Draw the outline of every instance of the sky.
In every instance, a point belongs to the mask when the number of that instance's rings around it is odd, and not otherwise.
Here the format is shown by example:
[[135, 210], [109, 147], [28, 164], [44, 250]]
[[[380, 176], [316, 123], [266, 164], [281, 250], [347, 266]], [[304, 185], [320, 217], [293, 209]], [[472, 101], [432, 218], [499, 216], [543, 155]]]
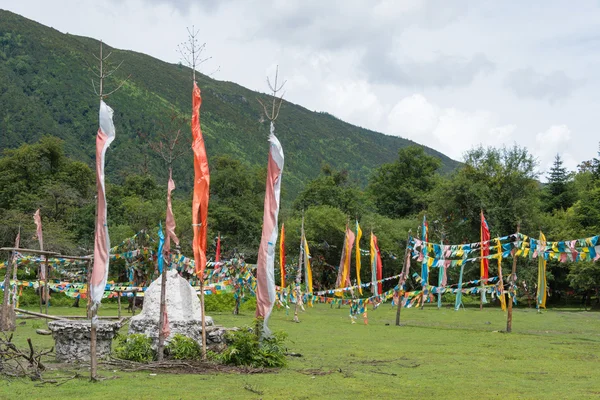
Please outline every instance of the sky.
[[327, 1], [317, 0], [0, 0], [0, 6], [63, 32], [102, 39], [111, 46], [145, 53], [168, 62], [180, 62], [177, 45], [187, 39], [186, 27], [195, 26], [210, 58], [200, 70], [218, 80], [232, 81], [254, 90], [267, 92], [266, 75], [272, 75], [278, 64], [281, 78], [287, 79], [284, 98], [312, 110], [327, 112], [353, 124], [391, 135], [407, 138], [440, 151], [459, 161], [465, 152], [475, 146], [525, 146], [539, 161], [539, 171], [544, 176], [558, 152], [571, 171], [581, 162], [597, 156], [600, 135], [595, 131], [600, 109], [600, 1], [579, 0], [576, 4], [564, 1], [430, 0]]

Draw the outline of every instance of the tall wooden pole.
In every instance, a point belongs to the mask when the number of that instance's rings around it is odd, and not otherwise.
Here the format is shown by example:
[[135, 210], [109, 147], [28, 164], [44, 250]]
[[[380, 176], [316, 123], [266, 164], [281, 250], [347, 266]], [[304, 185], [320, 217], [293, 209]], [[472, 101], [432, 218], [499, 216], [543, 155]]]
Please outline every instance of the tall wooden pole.
[[45, 254], [44, 258], [45, 262], [46, 277], [45, 290], [45, 314], [48, 315], [49, 301], [49, 296], [50, 298], [49, 291], [49, 282], [50, 268], [48, 264], [47, 263], [47, 257]]
[[516, 275], [517, 261], [517, 252], [519, 249], [519, 243], [520, 223], [518, 223], [517, 228], [517, 236], [516, 241], [515, 252], [513, 258], [512, 270], [511, 275], [509, 282], [510, 282], [508, 301], [507, 316], [507, 326], [506, 330], [509, 334], [512, 330], [512, 318], [513, 304], [513, 300], [512, 296], [516, 296], [516, 289], [517, 279]]
[[396, 326], [400, 326], [401, 311], [402, 307], [401, 294], [401, 290], [407, 276], [404, 276], [404, 272], [406, 268], [408, 252], [408, 248], [410, 240], [410, 232], [407, 238], [407, 243], [405, 251], [403, 265], [398, 284], [399, 288], [398, 295], [398, 301], [396, 315]]
[[[164, 344], [165, 340], [164, 329], [164, 323], [166, 308], [166, 294], [167, 272], [167, 266], [164, 266], [162, 271], [161, 278], [161, 289], [160, 306], [158, 326], [158, 338], [157, 357], [158, 361], [163, 361], [164, 357]], [[163, 257], [163, 254], [159, 254], [158, 257]]]
[[118, 317], [120, 320], [121, 316], [121, 297], [122, 293], [121, 291], [117, 291], [117, 295], [118, 295], [117, 299], [118, 307]]
[[304, 210], [302, 214], [301, 232], [300, 247], [299, 251], [298, 270], [296, 275], [295, 284], [296, 300], [294, 316], [294, 322], [299, 322], [298, 314], [301, 298], [301, 293], [300, 286], [301, 282], [302, 268], [304, 252], [303, 244], [304, 238]]
[[90, 286], [92, 270], [91, 260], [87, 262], [87, 302], [86, 311], [87, 318], [91, 320], [92, 316], [91, 311], [91, 295]]
[[15, 328], [15, 319], [13, 318], [14, 310], [13, 312], [14, 304], [9, 304], [10, 294], [10, 283], [11, 269], [15, 268], [13, 264], [14, 256], [14, 251], [11, 251], [9, 261], [6, 265], [6, 272], [4, 282], [4, 293], [3, 301], [0, 324], [0, 331], [13, 331]]
[[202, 360], [206, 361], [207, 357], [207, 352], [206, 345], [207, 347], [206, 332], [205, 308], [204, 279], [203, 275], [200, 280], [200, 296], [202, 315], [201, 314], [202, 337]]

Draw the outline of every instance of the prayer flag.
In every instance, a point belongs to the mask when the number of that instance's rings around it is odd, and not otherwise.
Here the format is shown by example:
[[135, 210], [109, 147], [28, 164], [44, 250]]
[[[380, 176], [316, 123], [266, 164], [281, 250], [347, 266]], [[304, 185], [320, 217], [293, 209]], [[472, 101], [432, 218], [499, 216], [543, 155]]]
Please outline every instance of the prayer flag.
[[108, 275], [110, 242], [107, 223], [107, 210], [104, 173], [106, 151], [115, 137], [115, 130], [113, 122], [113, 110], [101, 100], [100, 104], [99, 119], [99, 129], [97, 133], [96, 144], [96, 173], [97, 195], [97, 208], [94, 251], [94, 260], [91, 278], [90, 287], [92, 306], [97, 307], [101, 302], [104, 292]]
[[313, 293], [312, 278], [312, 271], [310, 261], [310, 254], [308, 244], [304, 236], [303, 244], [304, 249], [303, 253], [304, 255], [305, 275], [305, 280], [307, 293], [311, 294]]
[[193, 194], [192, 210], [193, 240], [193, 246], [196, 274], [200, 279], [204, 279], [204, 272], [206, 265], [207, 223], [210, 177], [208, 161], [203, 137], [200, 124], [201, 91], [194, 81], [193, 92], [193, 101], [191, 126], [192, 132], [192, 148], [194, 155], [194, 168], [195, 176]]
[[[423, 248], [422, 252], [424, 257], [427, 253], [426, 246], [427, 246], [426, 242], [428, 241], [428, 224], [426, 219], [426, 215], [424, 215], [421, 230], [421, 239], [424, 243], [423, 244]], [[429, 267], [425, 261], [422, 264], [421, 278], [424, 286], [426, 286], [428, 282], [428, 277]]]
[[378, 245], [377, 237], [371, 232], [371, 250], [370, 248], [371, 256], [372, 278], [372, 282], [378, 282], [373, 284], [373, 294], [376, 296], [382, 294], [382, 264], [380, 251]]
[[355, 248], [356, 268], [357, 278], [358, 290], [361, 295], [362, 295], [362, 289], [360, 275], [361, 263], [360, 242], [362, 235], [362, 231], [358, 222], [357, 220], [356, 222], [356, 235]]
[[[40, 250], [44, 251], [43, 235], [42, 224], [40, 210], [38, 207], [34, 215], [34, 220], [36, 227], [36, 233], [35, 238], [37, 238], [39, 242]], [[39, 275], [39, 280], [46, 280], [46, 267], [47, 269], [46, 263], [42, 262], [40, 266]]]
[[484, 257], [489, 256], [489, 248], [490, 234], [489, 227], [482, 211], [481, 212], [481, 252], [480, 275], [481, 279], [488, 279], [489, 275], [489, 260]]
[[540, 307], [545, 308], [547, 294], [546, 265], [546, 260], [544, 256], [545, 251], [546, 247], [546, 238], [544, 234], [540, 231], [540, 236], [538, 246], [539, 246], [538, 253], [538, 275], [537, 294], [537, 298], [536, 305], [539, 310]]
[[281, 284], [280, 286], [282, 293], [285, 287], [285, 280], [286, 276], [285, 265], [286, 261], [285, 252], [285, 230], [283, 222], [281, 228], [280, 241], [279, 256], [280, 260], [280, 264]]
[[264, 331], [266, 335], [270, 334], [267, 324], [275, 299], [274, 263], [275, 249], [278, 233], [278, 218], [280, 199], [282, 173], [284, 165], [284, 155], [282, 147], [279, 141], [275, 135], [275, 130], [273, 122], [271, 122], [269, 139], [270, 147], [267, 170], [266, 188], [264, 206], [263, 224], [262, 233], [257, 262], [257, 282], [256, 293], [257, 305], [256, 316], [264, 318]]
[[[351, 286], [350, 281], [350, 270], [351, 254], [351, 250], [354, 244], [355, 236], [353, 232], [346, 225], [346, 232], [345, 237], [340, 264], [338, 271], [338, 275], [336, 283], [336, 288], [341, 288]], [[342, 296], [344, 293], [337, 291], [335, 296]]]
[[166, 224], [166, 242], [164, 248], [164, 252], [166, 255], [168, 260], [170, 260], [170, 241], [172, 238], [176, 245], [179, 246], [179, 240], [175, 233], [176, 224], [172, 208], [172, 200], [171, 198], [172, 192], [175, 188], [175, 184], [172, 178], [172, 171], [170, 168], [169, 173], [167, 197]]
[[159, 239], [158, 250], [157, 258], [158, 258], [158, 267], [159, 275], [163, 273], [164, 262], [164, 258], [165, 236], [162, 229], [162, 224], [163, 223], [159, 222], [158, 235]]
[[37, 238], [39, 242], [40, 246], [40, 250], [43, 250], [44, 246], [43, 245], [43, 237], [42, 224], [40, 212], [40, 209], [38, 208], [34, 215], [34, 220], [36, 227], [36, 233], [35, 238]]

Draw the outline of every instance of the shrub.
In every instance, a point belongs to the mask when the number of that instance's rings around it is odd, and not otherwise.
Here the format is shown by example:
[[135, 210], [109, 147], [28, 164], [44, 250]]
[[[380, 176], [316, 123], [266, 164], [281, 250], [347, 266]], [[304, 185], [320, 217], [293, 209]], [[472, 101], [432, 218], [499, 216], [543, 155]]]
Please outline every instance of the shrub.
[[147, 362], [152, 361], [155, 357], [156, 353], [152, 348], [152, 339], [149, 337], [142, 334], [131, 334], [133, 335], [122, 336], [118, 337], [119, 343], [115, 350], [115, 354], [117, 358], [138, 362]]
[[[235, 299], [233, 293], [222, 293], [218, 294], [213, 294], [205, 296], [205, 310], [208, 312], [230, 312], [234, 310], [235, 304]], [[255, 297], [246, 295], [244, 298], [240, 307], [241, 310], [256, 310], [256, 301]]]
[[285, 366], [287, 362], [285, 355], [287, 349], [284, 344], [287, 336], [284, 332], [276, 332], [270, 337], [260, 339], [262, 334], [262, 320], [257, 318], [254, 329], [246, 327], [240, 330], [227, 333], [227, 338], [228, 346], [219, 357], [224, 364], [245, 365], [253, 367], [263, 367], [272, 368]]
[[194, 340], [190, 338], [180, 334], [175, 334], [174, 336], [166, 347], [166, 351], [171, 358], [178, 360], [197, 360], [201, 358], [201, 346]]

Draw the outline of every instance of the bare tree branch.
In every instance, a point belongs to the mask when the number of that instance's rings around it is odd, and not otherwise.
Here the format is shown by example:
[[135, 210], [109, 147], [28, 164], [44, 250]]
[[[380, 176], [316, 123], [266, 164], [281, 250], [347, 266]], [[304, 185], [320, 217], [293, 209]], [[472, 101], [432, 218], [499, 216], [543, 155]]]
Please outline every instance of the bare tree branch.
[[270, 114], [266, 106], [258, 97], [257, 100], [263, 108], [265, 116], [272, 122], [273, 122], [278, 118], [285, 93], [284, 91], [279, 97], [278, 94], [283, 88], [287, 82], [287, 80], [278, 86], [278, 66], [277, 64], [274, 82], [273, 84], [268, 76], [267, 79], [267, 84], [272, 92], [273, 99], [272, 102], [272, 108]]

